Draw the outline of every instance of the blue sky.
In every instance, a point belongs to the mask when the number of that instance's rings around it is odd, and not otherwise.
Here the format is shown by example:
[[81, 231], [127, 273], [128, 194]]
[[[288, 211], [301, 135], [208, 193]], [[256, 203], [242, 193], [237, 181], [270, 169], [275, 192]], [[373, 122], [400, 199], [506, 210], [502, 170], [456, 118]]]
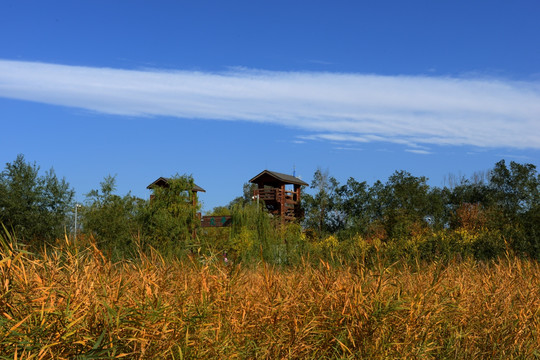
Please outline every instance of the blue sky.
[[406, 170], [417, 176], [428, 176], [431, 185], [441, 186], [447, 174], [468, 175], [486, 170], [502, 159], [540, 165], [540, 3], [536, 1], [350, 1], [334, 2], [312, 1], [47, 1], [3, 0], [0, 5], [0, 164], [13, 161], [20, 152], [46, 170], [52, 167], [75, 188], [79, 202], [109, 174], [116, 175], [119, 194], [131, 193], [147, 199], [146, 186], [160, 176], [189, 173], [208, 192], [201, 196], [205, 210], [227, 203], [242, 192], [242, 184], [264, 169], [296, 174], [309, 183], [316, 168], [326, 169], [343, 184], [350, 176], [360, 181], [386, 180], [395, 170]]

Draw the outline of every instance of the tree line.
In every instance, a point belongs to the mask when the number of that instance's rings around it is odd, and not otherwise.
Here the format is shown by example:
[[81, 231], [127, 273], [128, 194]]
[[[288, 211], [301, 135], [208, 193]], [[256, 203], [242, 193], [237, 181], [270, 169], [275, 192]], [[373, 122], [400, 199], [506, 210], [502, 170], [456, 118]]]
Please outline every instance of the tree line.
[[300, 222], [280, 228], [271, 217], [251, 201], [252, 190], [250, 184], [244, 184], [242, 195], [225, 206], [213, 209], [210, 214], [233, 214], [232, 229], [198, 229], [196, 239], [192, 238], [192, 232], [200, 226], [191, 202], [193, 177], [185, 175], [173, 177], [168, 188], [155, 188], [152, 201], [141, 199], [130, 194], [116, 195], [115, 177], [105, 177], [99, 188], [89, 192], [79, 212], [81, 228], [73, 229], [74, 208], [74, 190], [65, 179], [59, 179], [52, 169], [41, 175], [37, 164], [27, 162], [22, 154], [11, 163], [7, 163], [0, 177], [0, 223], [28, 246], [40, 248], [78, 230], [81, 239], [91, 239], [112, 256], [122, 257], [134, 252], [135, 247], [151, 247], [178, 255], [211, 251], [235, 254], [242, 259], [264, 255], [281, 262], [289, 262], [307, 252], [322, 255], [364, 256], [371, 251], [383, 249], [391, 256], [398, 257], [410, 254], [427, 258], [443, 254], [460, 253], [481, 258], [493, 258], [508, 252], [540, 259], [540, 177], [534, 165], [500, 161], [488, 172], [470, 177], [451, 177], [444, 187], [429, 186], [427, 177], [416, 177], [406, 171], [396, 171], [384, 182], [379, 180], [372, 184], [350, 178], [342, 185], [326, 171], [319, 169], [315, 172], [309, 191], [301, 198], [305, 218]]
[[534, 165], [512, 162], [508, 165], [502, 159], [486, 174], [476, 174], [471, 177], [451, 177], [448, 185], [441, 188], [429, 186], [426, 177], [416, 177], [405, 171], [397, 171], [384, 183], [378, 180], [372, 185], [350, 178], [343, 186], [326, 172], [317, 169], [310, 187], [316, 192], [304, 197], [305, 219], [305, 228], [314, 230], [319, 237], [325, 234], [336, 234], [341, 240], [359, 234], [368, 239], [377, 239], [383, 242], [397, 242], [421, 235], [427, 236], [434, 233], [464, 231], [470, 235], [484, 237], [482, 246], [475, 250], [483, 255], [489, 256], [509, 248], [514, 251], [540, 259], [540, 177]]

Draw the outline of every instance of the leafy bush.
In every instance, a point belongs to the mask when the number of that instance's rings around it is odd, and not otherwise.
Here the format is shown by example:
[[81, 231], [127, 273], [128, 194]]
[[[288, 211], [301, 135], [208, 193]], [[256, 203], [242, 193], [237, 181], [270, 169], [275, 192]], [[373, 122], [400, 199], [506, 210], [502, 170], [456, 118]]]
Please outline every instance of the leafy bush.
[[199, 220], [197, 216], [200, 205], [193, 206], [194, 198], [197, 194], [191, 190], [194, 188], [194, 182], [192, 177], [188, 175], [176, 175], [168, 180], [167, 186], [163, 187], [156, 187], [152, 189], [153, 193], [151, 199], [144, 207], [140, 208], [139, 221], [142, 228], [142, 238], [144, 246], [150, 246], [160, 250], [164, 253], [176, 256], [183, 256], [186, 250], [194, 251], [195, 245], [193, 235], [199, 225]]
[[[101, 359], [105, 358], [166, 359], [194, 358], [209, 359], [248, 358], [317, 358], [384, 359], [401, 358], [532, 359], [538, 357], [538, 310], [540, 306], [540, 263], [524, 259], [501, 259], [498, 263], [479, 262], [469, 259], [447, 263], [438, 260], [413, 264], [387, 264], [375, 261], [370, 267], [362, 263], [343, 266], [333, 266], [327, 261], [305, 262], [287, 268], [262, 264], [250, 266], [168, 259], [155, 251], [140, 251], [136, 260], [112, 262], [91, 242], [83, 248], [74, 247], [72, 243], [63, 241], [46, 253], [32, 254], [17, 248], [17, 238], [0, 237], [0, 358], [20, 358]], [[384, 260], [378, 249], [371, 257]]]
[[5, 169], [0, 174], [0, 220], [7, 228], [16, 233], [19, 238], [36, 247], [40, 248], [44, 241], [50, 241], [63, 236], [64, 232], [69, 221], [68, 216], [71, 210], [74, 191], [64, 179], [58, 179], [53, 169], [48, 171], [43, 175], [39, 174], [39, 166], [25, 162], [24, 155], [18, 155], [14, 163], [7, 163]]
[[121, 258], [133, 254], [136, 250], [134, 240], [140, 230], [138, 219], [140, 213], [146, 202], [129, 194], [122, 197], [112, 193], [116, 190], [115, 177], [107, 176], [101, 184], [101, 190], [91, 190], [86, 196], [85, 206], [81, 210], [81, 217], [84, 234], [91, 235], [98, 241], [97, 245], [108, 254], [112, 254], [116, 258]]

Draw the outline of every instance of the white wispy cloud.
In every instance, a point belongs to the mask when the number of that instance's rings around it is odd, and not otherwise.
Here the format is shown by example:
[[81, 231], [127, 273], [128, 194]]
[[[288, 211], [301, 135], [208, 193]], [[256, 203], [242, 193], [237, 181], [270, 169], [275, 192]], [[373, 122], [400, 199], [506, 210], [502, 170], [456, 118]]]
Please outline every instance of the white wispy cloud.
[[278, 72], [237, 69], [219, 73], [193, 71], [125, 70], [15, 61], [0, 60], [0, 96], [4, 97], [86, 109], [109, 114], [137, 116], [171, 116], [181, 118], [252, 121], [278, 124], [309, 131], [313, 134], [304, 138], [349, 142], [387, 141], [412, 146], [421, 144], [472, 145], [480, 147], [540, 148], [540, 82], [524, 82], [495, 79], [412, 76], [385, 76], [342, 73], [310, 72]]
[[361, 148], [345, 146], [342, 146], [338, 147], [334, 147], [335, 150], [352, 151], [363, 151], [363, 149]]
[[408, 152], [423, 155], [428, 155], [433, 153], [427, 150], [417, 149], [405, 149], [406, 152]]

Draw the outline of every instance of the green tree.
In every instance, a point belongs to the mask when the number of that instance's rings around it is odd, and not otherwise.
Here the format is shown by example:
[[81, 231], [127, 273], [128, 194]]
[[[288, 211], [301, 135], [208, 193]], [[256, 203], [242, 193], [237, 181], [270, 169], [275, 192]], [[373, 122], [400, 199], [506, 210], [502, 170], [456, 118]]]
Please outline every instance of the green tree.
[[132, 250], [133, 240], [139, 231], [138, 220], [138, 215], [145, 202], [141, 199], [133, 196], [129, 193], [122, 197], [113, 193], [116, 191], [116, 181], [115, 177], [109, 175], [100, 184], [100, 190], [95, 189], [86, 194], [85, 206], [81, 209], [81, 218], [84, 232], [94, 236], [99, 247], [108, 251], [116, 256], [123, 257], [128, 252]]
[[302, 206], [305, 210], [305, 218], [304, 222], [307, 228], [316, 229], [319, 235], [336, 232], [344, 227], [344, 218], [339, 206], [339, 198], [337, 192], [340, 183], [334, 178], [330, 176], [328, 170], [324, 171], [317, 169], [314, 175], [310, 188], [316, 190], [315, 195], [307, 194], [303, 195], [302, 202]]
[[193, 177], [186, 175], [181, 176], [177, 175], [168, 180], [167, 187], [154, 187], [151, 201], [141, 210], [140, 221], [143, 228], [144, 239], [152, 246], [166, 250], [176, 251], [190, 245], [193, 231], [200, 225], [197, 217], [197, 213], [200, 209], [200, 205], [193, 206], [193, 198], [197, 194], [191, 191], [194, 187]]
[[459, 218], [456, 216], [459, 209], [460, 209], [464, 206], [476, 206], [480, 207], [482, 211], [489, 209], [493, 203], [492, 198], [492, 192], [489, 187], [488, 184], [483, 181], [473, 177], [472, 179], [461, 178], [458, 182], [454, 182], [450, 187], [446, 187], [442, 190], [445, 196], [447, 223], [452, 229], [460, 226]]
[[336, 191], [337, 198], [336, 202], [340, 212], [343, 216], [344, 227], [350, 232], [359, 233], [365, 233], [371, 220], [369, 210], [370, 198], [369, 187], [366, 182], [358, 182], [352, 177], [348, 179], [347, 183], [337, 188]]
[[540, 213], [540, 177], [534, 165], [511, 162], [509, 169], [506, 165], [505, 161], [501, 159], [490, 173], [489, 185], [491, 200], [494, 205], [500, 211], [492, 213], [499, 215], [496, 219], [492, 215], [491, 222], [492, 226], [500, 229], [512, 242], [512, 246], [519, 252], [524, 252], [540, 259]]
[[28, 241], [36, 240], [35, 244], [39, 246], [40, 240], [51, 240], [62, 236], [64, 232], [74, 195], [74, 191], [64, 179], [58, 179], [52, 168], [43, 175], [39, 175], [39, 166], [25, 162], [24, 156], [19, 154], [13, 163], [7, 163], [5, 169], [0, 175], [0, 221], [9, 229], [14, 231], [19, 238]]
[[491, 194], [496, 205], [502, 208], [508, 219], [513, 219], [539, 205], [540, 203], [540, 177], [537, 173], [535, 165], [529, 164], [520, 164], [512, 161], [509, 169], [506, 165], [504, 159], [496, 163], [490, 175], [489, 189], [493, 192]]
[[409, 236], [412, 228], [426, 226], [428, 223], [427, 219], [431, 216], [434, 210], [431, 206], [430, 197], [430, 189], [427, 183], [427, 178], [423, 177], [416, 177], [405, 171], [397, 171], [391, 175], [385, 185], [375, 184], [371, 199], [375, 218], [383, 223], [387, 234], [391, 238], [400, 238]]
[[236, 204], [246, 205], [250, 204], [253, 201], [254, 191], [257, 187], [257, 185], [256, 184], [248, 183], [244, 183], [243, 185], [243, 189], [242, 196], [237, 197], [228, 203], [227, 208], [232, 209]]

